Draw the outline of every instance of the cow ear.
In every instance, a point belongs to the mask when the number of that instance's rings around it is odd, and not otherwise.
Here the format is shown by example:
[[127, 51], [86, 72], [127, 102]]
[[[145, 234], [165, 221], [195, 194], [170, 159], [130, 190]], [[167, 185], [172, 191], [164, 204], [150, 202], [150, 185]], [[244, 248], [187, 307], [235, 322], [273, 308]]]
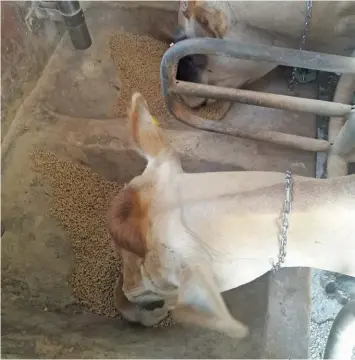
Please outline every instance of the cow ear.
[[202, 3], [200, 4], [198, 3], [193, 9], [193, 16], [196, 21], [200, 24], [202, 28], [212, 36], [216, 38], [223, 38], [227, 30], [228, 25], [227, 23], [227, 19], [224, 13], [219, 10], [208, 7]]
[[128, 109], [128, 113], [131, 137], [135, 146], [137, 151], [147, 159], [151, 159], [155, 157], [164, 150], [170, 147], [156, 118], [152, 115], [150, 113], [147, 102], [141, 93], [134, 93], [132, 97], [130, 109]]
[[177, 306], [172, 311], [172, 317], [178, 323], [195, 325], [207, 328], [221, 332], [231, 337], [238, 338], [245, 338], [248, 334], [248, 329], [244, 324], [233, 318], [228, 310], [220, 293], [213, 279], [212, 271], [208, 267], [204, 268], [195, 267], [184, 269], [181, 274], [181, 284], [179, 289]]

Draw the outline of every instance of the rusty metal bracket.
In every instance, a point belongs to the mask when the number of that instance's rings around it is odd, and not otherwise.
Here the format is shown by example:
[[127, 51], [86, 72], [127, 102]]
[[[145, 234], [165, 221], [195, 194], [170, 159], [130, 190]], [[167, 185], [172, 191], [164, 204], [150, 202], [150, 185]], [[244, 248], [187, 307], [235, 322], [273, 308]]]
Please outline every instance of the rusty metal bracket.
[[354, 107], [347, 104], [265, 93], [178, 81], [173, 76], [173, 68], [181, 58], [189, 55], [198, 54], [223, 56], [240, 59], [269, 62], [292, 67], [346, 74], [355, 74], [355, 58], [269, 46], [256, 45], [237, 43], [233, 41], [208, 38], [189, 39], [178, 42], [167, 50], [163, 57], [160, 70], [162, 93], [169, 111], [175, 117], [182, 122], [195, 128], [207, 131], [239, 137], [271, 142], [277, 144], [302, 150], [317, 152], [321, 151], [328, 152], [331, 147], [331, 142], [272, 131], [260, 131], [256, 129], [244, 129], [228, 128], [217, 122], [201, 118], [191, 113], [183, 103], [177, 101], [176, 95], [190, 95], [218, 99], [225, 99], [247, 104], [329, 116], [346, 117]]

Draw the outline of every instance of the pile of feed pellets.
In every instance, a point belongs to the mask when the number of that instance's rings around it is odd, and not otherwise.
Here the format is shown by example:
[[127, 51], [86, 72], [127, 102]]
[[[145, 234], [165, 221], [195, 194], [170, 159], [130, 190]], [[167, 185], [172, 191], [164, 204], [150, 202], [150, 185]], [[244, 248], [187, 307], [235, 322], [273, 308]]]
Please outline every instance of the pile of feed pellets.
[[[109, 204], [114, 196], [120, 190], [121, 186], [114, 182], [107, 181], [88, 167], [59, 157], [55, 153], [37, 150], [31, 156], [35, 173], [42, 179], [51, 197], [50, 216], [56, 220], [67, 233], [71, 243], [74, 256], [74, 262], [72, 272], [69, 278], [69, 285], [74, 295], [85, 309], [97, 314], [112, 317], [117, 317], [118, 313], [114, 305], [113, 291], [116, 280], [121, 270], [121, 259], [117, 257], [111, 245], [111, 240], [107, 230], [107, 223], [106, 216]], [[164, 327], [172, 325], [171, 317], [167, 317], [157, 326]]]
[[[69, 282], [73, 294], [86, 309], [94, 313], [111, 317], [119, 316], [114, 304], [113, 290], [121, 269], [121, 260], [114, 252], [107, 229], [107, 221], [106, 216], [109, 204], [122, 185], [106, 180], [86, 166], [59, 157], [54, 153], [41, 150], [37, 150], [32, 154], [33, 168], [48, 187], [51, 198], [50, 216], [58, 221], [68, 234], [74, 255], [74, 263]], [[126, 117], [132, 94], [137, 91], [142, 93], [148, 102], [151, 113], [158, 117], [170, 117], [161, 93], [160, 76], [160, 63], [164, 53], [170, 45], [148, 36], [143, 36], [126, 33], [116, 33], [111, 36], [110, 45], [111, 56], [117, 70], [120, 81], [120, 90], [116, 105], [116, 114], [121, 117]], [[217, 102], [193, 112], [204, 118], [219, 120], [224, 112], [225, 103]], [[173, 324], [170, 315], [157, 326], [165, 327]]]
[[[168, 44], [148, 36], [135, 35], [128, 33], [116, 33], [111, 36], [110, 45], [111, 57], [116, 67], [120, 84], [120, 90], [115, 108], [117, 116], [122, 117], [126, 116], [126, 112], [134, 92], [141, 92], [147, 101], [151, 112], [154, 116], [164, 118], [171, 117], [165, 105], [161, 90], [160, 75], [160, 64], [164, 53], [169, 48]], [[224, 101], [216, 101], [213, 104], [189, 111], [203, 118], [213, 120], [220, 120], [224, 115], [226, 111], [226, 107], [229, 108], [229, 104]]]

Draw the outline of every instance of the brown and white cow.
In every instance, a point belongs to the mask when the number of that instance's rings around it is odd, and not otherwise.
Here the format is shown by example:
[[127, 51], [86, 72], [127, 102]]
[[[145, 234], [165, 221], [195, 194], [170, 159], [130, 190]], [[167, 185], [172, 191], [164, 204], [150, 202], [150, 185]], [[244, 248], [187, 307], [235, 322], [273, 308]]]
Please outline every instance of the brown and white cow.
[[[305, 28], [307, 11], [307, 1], [187, 1], [180, 1], [179, 24], [187, 38], [204, 37], [210, 37], [233, 40], [237, 42], [299, 49]], [[348, 56], [355, 50], [355, 1], [311, 1], [311, 17], [306, 38], [305, 50]], [[180, 80], [199, 82], [205, 84], [237, 88], [250, 83], [260, 78], [277, 66], [273, 64], [215, 56], [204, 57], [199, 55], [185, 62], [185, 66], [191, 67], [191, 71], [185, 70], [186, 78]], [[185, 102], [192, 107], [196, 107], [204, 103], [205, 99], [190, 98], [184, 97]]]
[[[240, 337], [247, 336], [247, 328], [231, 316], [224, 303], [220, 293], [238, 287], [255, 279], [272, 269], [278, 258], [280, 229], [285, 198], [285, 173], [247, 171], [188, 174], [183, 171], [179, 157], [150, 113], [146, 101], [137, 93], [133, 95], [129, 118], [132, 138], [138, 152], [147, 159], [146, 170], [123, 188], [113, 201], [109, 213], [109, 228], [115, 247], [123, 259], [123, 278], [116, 285], [116, 305], [125, 319], [150, 326], [164, 318], [170, 309], [177, 320], [196, 324], [221, 331], [231, 336]], [[287, 251], [284, 267], [312, 267], [355, 276], [355, 175], [323, 180], [294, 175], [292, 209], [289, 220]], [[164, 302], [164, 306], [149, 311], [143, 308], [157, 301]]]

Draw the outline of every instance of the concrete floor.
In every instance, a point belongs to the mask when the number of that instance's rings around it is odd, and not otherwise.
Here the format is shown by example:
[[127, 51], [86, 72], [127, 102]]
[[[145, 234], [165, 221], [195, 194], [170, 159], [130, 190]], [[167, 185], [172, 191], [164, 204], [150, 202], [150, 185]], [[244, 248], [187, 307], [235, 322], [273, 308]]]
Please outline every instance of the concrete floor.
[[[55, 52], [36, 87], [20, 108], [3, 142], [2, 203], [2, 218], [7, 229], [2, 239], [2, 354], [7, 357], [110, 357], [249, 358], [306, 358], [308, 351], [309, 295], [309, 269], [284, 269], [275, 275], [266, 275], [249, 284], [223, 294], [232, 313], [250, 326], [251, 336], [239, 342], [209, 331], [176, 327], [167, 330], [134, 328], [119, 320], [100, 317], [83, 311], [72, 296], [65, 280], [70, 272], [72, 257], [69, 240], [64, 231], [48, 214], [50, 199], [44, 192], [41, 183], [36, 181], [29, 158], [30, 152], [40, 147], [54, 152], [73, 161], [84, 163], [105, 178], [123, 183], [142, 171], [145, 163], [130, 149], [125, 119], [114, 119], [113, 107], [117, 93], [110, 83], [116, 75], [109, 54], [107, 44], [110, 33], [116, 29], [149, 34], [162, 38], [167, 36], [154, 26], [154, 18], [164, 18], [166, 22], [174, 21], [176, 14], [172, 11], [157, 7], [150, 9], [127, 5], [125, 9], [110, 6], [109, 10], [103, 6], [88, 9], [86, 16], [93, 39], [93, 47], [83, 52], [74, 51], [66, 35]], [[289, 168], [295, 173], [306, 176], [314, 176], [315, 162], [314, 154], [290, 150], [264, 143], [195, 131], [170, 118], [159, 120], [168, 133], [173, 145], [182, 154], [185, 170], [192, 172], [234, 170], [263, 170], [284, 171]], [[315, 120], [313, 116], [295, 114], [282, 111], [235, 104], [225, 120], [226, 125], [259, 127], [306, 136], [315, 136]], [[278, 69], [252, 87], [256, 90], [288, 94], [289, 71]], [[301, 96], [315, 97], [315, 88], [311, 85], [299, 85], [296, 90]]]
[[[309, 357], [312, 359], [316, 359], [323, 358], [327, 340], [330, 330], [337, 315], [347, 300], [355, 298], [355, 283], [354, 278], [346, 277], [345, 276], [319, 270], [312, 269], [312, 294], [310, 332], [309, 345]], [[327, 292], [325, 288], [331, 281], [336, 289], [336, 291]], [[354, 346], [352, 359], [355, 359], [355, 348]]]
[[309, 354], [311, 359], [316, 359], [323, 358], [328, 335], [335, 318], [342, 306], [336, 299], [332, 299], [327, 296], [324, 288], [321, 284], [321, 277], [324, 271], [312, 270], [312, 307], [310, 329], [310, 335]]

